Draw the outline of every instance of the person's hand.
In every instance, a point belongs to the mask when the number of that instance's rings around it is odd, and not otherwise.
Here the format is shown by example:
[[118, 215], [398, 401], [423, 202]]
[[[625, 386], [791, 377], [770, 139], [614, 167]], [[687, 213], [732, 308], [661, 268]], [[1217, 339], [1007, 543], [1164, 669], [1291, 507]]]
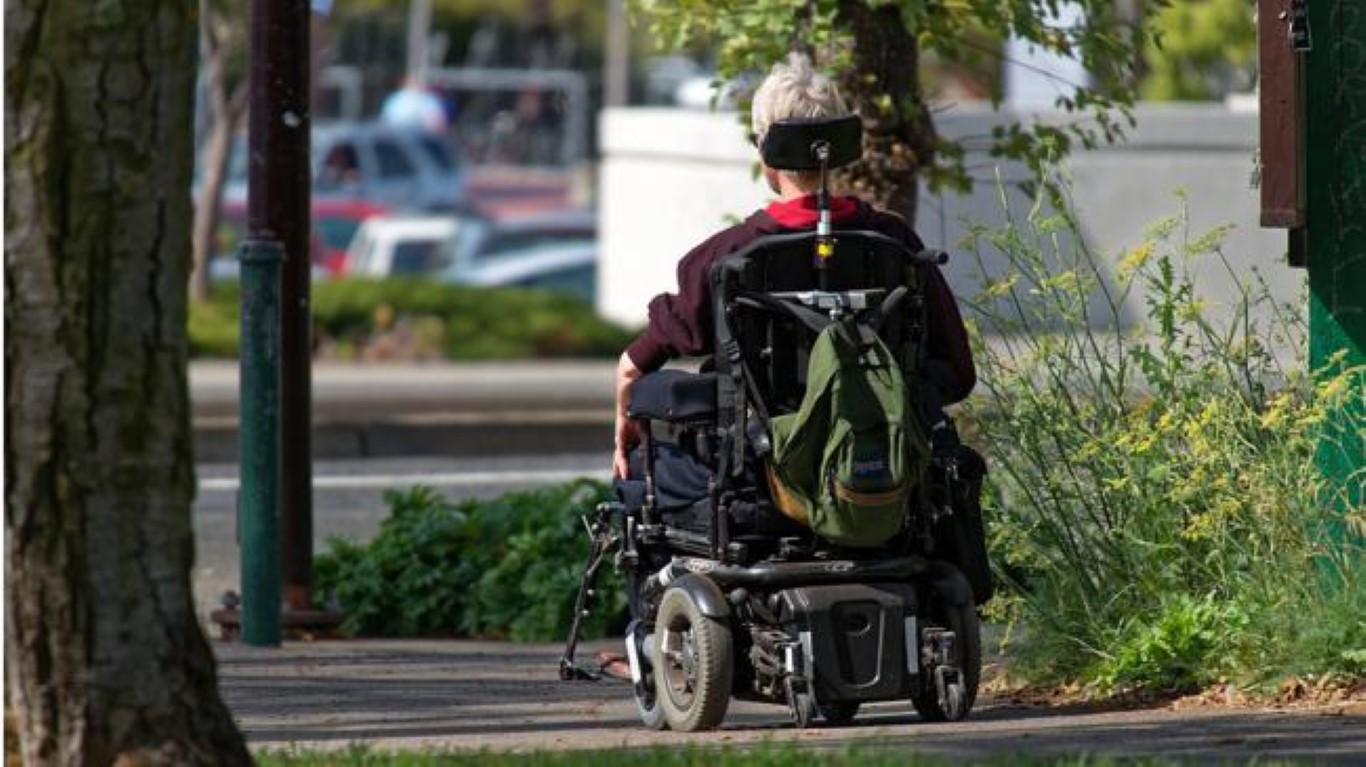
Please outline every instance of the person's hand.
[[616, 373], [615, 390], [616, 417], [615, 422], [615, 447], [613, 461], [613, 477], [617, 479], [627, 479], [629, 471], [628, 456], [631, 449], [640, 438], [638, 425], [626, 416], [630, 387], [642, 374], [635, 366], [628, 354], [622, 353]]
[[635, 422], [626, 417], [624, 413], [620, 412], [616, 415], [615, 436], [615, 447], [612, 470], [614, 479], [627, 479], [629, 472], [629, 463], [628, 458], [630, 450], [639, 441], [639, 429]]

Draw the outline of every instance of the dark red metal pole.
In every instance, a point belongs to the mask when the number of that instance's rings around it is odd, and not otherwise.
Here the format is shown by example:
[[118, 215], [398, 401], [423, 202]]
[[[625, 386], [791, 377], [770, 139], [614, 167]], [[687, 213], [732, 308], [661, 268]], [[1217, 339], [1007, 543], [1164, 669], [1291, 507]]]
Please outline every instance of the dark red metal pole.
[[311, 421], [310, 190], [310, 3], [306, 0], [252, 0], [252, 40], [251, 75], [254, 79], [250, 116], [250, 168], [249, 224], [252, 234], [279, 241], [286, 253], [281, 286], [281, 388], [280, 392], [281, 496], [279, 537], [284, 609], [305, 610], [311, 606], [312, 509]]

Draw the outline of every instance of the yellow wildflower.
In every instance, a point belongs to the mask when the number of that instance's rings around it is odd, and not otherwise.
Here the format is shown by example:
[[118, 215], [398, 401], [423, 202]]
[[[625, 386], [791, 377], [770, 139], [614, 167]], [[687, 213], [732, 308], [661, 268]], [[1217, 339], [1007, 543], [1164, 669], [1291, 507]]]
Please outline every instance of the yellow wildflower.
[[1118, 267], [1120, 276], [1126, 278], [1142, 268], [1151, 258], [1154, 252], [1153, 244], [1148, 240], [1128, 252], [1121, 260]]

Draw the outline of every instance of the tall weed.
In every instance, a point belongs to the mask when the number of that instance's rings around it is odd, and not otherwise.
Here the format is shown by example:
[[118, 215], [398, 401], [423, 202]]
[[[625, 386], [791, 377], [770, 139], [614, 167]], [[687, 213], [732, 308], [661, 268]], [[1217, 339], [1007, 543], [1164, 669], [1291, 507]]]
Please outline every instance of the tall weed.
[[[1325, 532], [1366, 518], [1316, 472], [1313, 459], [1326, 417], [1355, 419], [1338, 433], [1362, 433], [1365, 394], [1366, 371], [1340, 365], [1308, 375], [1302, 357], [1277, 358], [1305, 346], [1301, 310], [1276, 304], [1260, 274], [1237, 272], [1222, 253], [1224, 227], [1193, 235], [1183, 210], [1150, 226], [1144, 241], [1109, 266], [1087, 249], [1070, 217], [1012, 213], [1000, 230], [976, 229], [965, 244], [982, 265], [985, 245], [1005, 254], [1007, 271], [982, 278], [982, 292], [970, 303], [981, 392], [965, 409], [992, 470], [987, 509], [997, 573], [1012, 588], [997, 609], [1025, 628], [1018, 651], [1026, 675], [1037, 680], [1075, 680], [1107, 693], [1132, 688], [1183, 690], [1224, 678], [1253, 683], [1292, 673], [1361, 674], [1366, 650], [1366, 570], [1360, 536], [1343, 543]], [[1221, 268], [1238, 296], [1232, 306], [1214, 307], [1190, 275], [1199, 263]], [[1129, 331], [1116, 331], [1130, 304], [1142, 298], [1142, 318]]]

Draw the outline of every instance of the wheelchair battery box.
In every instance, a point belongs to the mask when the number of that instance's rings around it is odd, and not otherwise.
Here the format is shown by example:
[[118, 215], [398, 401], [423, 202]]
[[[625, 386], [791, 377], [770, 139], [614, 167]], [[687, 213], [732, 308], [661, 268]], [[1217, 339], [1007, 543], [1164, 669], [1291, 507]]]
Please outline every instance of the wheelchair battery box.
[[794, 660], [802, 674], [812, 683], [817, 702], [893, 700], [910, 696], [918, 669], [918, 631], [916, 625], [916, 591], [906, 583], [827, 585], [791, 588], [777, 593], [778, 617], [787, 633], [798, 643], [800, 658]]

